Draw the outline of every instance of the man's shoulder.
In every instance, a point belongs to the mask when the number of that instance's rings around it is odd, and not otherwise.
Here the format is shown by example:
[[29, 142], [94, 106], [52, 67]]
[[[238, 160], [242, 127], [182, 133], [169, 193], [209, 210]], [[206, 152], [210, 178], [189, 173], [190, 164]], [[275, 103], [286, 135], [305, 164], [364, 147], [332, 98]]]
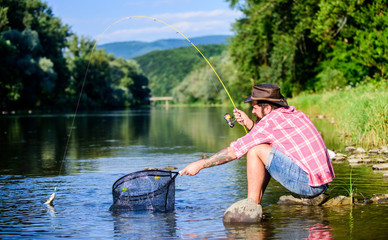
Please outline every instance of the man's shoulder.
[[296, 110], [297, 109], [293, 106], [289, 106], [288, 108], [283, 107], [273, 110], [273, 113], [271, 117], [273, 120], [273, 118], [278, 119], [283, 119], [304, 118], [308, 118], [308, 116], [304, 113], [302, 111]]

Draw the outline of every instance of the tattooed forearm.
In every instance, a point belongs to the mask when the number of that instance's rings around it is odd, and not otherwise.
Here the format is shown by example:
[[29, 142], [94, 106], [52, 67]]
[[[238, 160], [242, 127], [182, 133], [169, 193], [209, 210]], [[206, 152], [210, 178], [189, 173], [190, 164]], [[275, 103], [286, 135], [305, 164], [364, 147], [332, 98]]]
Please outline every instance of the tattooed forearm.
[[205, 167], [210, 167], [223, 164], [231, 161], [235, 159], [236, 158], [233, 153], [232, 154], [229, 150], [229, 148], [225, 148], [221, 150], [220, 151], [209, 158], [208, 159], [204, 159], [205, 163]]

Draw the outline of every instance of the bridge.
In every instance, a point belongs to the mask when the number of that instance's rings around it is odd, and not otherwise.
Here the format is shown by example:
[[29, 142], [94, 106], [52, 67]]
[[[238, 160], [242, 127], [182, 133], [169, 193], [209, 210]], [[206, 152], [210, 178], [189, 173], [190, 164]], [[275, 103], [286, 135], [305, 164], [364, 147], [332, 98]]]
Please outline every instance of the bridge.
[[165, 101], [165, 107], [168, 108], [168, 101], [170, 101], [174, 99], [170, 96], [167, 97], [151, 97], [148, 99], [152, 102], [159, 101]]

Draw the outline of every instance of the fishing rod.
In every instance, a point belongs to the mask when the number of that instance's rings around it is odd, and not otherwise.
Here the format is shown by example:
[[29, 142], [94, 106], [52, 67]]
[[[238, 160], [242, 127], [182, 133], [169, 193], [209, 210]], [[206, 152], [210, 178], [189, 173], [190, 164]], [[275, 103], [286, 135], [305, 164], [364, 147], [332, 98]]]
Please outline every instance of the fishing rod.
[[[138, 18], [144, 18], [153, 20], [163, 24], [171, 28], [178, 33], [190, 43], [198, 52], [203, 58], [210, 67], [216, 76], [223, 87], [229, 98], [234, 108], [237, 108], [229, 92], [224, 84], [222, 80], [212, 65], [209, 61], [193, 42], [180, 31], [173, 26], [159, 19], [153, 17], [145, 16], [128, 16], [130, 17], [125, 17], [113, 23], [106, 28], [100, 35], [95, 42], [94, 46], [93, 46], [83, 81], [81, 87], [80, 92], [77, 103], [69, 133], [63, 157], [61, 163], [59, 173], [60, 176], [63, 165], [63, 163], [66, 157], [71, 136], [72, 130], [74, 127], [76, 116], [78, 112], [79, 107], [83, 91], [91, 61], [91, 58], [99, 41], [104, 34], [108, 30], [115, 25], [121, 22], [129, 19]], [[229, 126], [233, 127], [235, 121], [232, 120], [230, 114], [225, 115], [224, 117]], [[55, 195], [57, 190], [57, 186], [56, 186], [53, 193], [45, 203], [46, 204], [51, 205], [54, 199], [55, 199]], [[247, 129], [243, 126], [246, 133], [247, 133]], [[229, 115], [227, 118], [225, 116]]]

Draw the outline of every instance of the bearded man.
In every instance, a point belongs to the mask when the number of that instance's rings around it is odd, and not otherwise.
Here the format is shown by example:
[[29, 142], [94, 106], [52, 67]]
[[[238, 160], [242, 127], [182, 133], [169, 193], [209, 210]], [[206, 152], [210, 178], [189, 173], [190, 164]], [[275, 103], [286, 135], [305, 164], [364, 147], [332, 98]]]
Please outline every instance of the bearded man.
[[223, 149], [209, 158], [191, 163], [179, 173], [183, 175], [196, 175], [201, 169], [219, 165], [229, 162], [246, 154], [247, 160], [248, 199], [252, 199], [256, 204], [260, 204], [265, 190], [272, 177], [290, 191], [299, 195], [310, 198], [320, 195], [326, 191], [328, 183], [332, 181], [335, 175], [326, 146], [320, 134], [307, 115], [297, 110], [293, 106], [289, 106], [286, 100], [280, 92], [279, 86], [272, 84], [260, 84], [252, 86], [252, 94], [243, 102], [252, 104], [252, 113], [257, 117], [256, 121], [251, 120], [246, 113], [236, 108], [233, 112], [238, 123], [249, 128], [249, 133], [231, 143], [229, 147]]

